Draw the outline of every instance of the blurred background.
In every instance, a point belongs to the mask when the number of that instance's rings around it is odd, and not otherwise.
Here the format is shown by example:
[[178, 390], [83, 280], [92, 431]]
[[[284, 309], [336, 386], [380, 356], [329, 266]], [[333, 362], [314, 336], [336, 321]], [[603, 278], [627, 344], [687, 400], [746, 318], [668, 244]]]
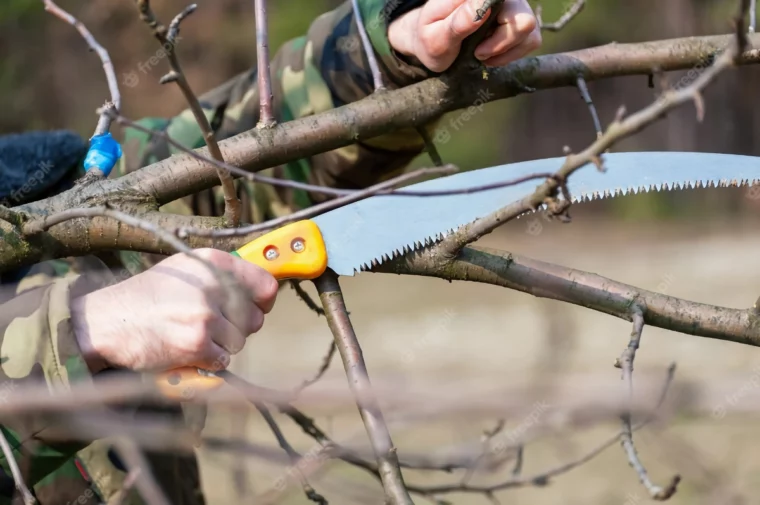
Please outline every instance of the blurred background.
[[[620, 380], [612, 363], [628, 342], [629, 324], [606, 315], [493, 287], [436, 280], [365, 274], [344, 281], [347, 300], [372, 376], [410, 382], [436, 380], [443, 389], [468, 381], [526, 381], [539, 374], [562, 378], [563, 373], [592, 372]], [[751, 306], [758, 297], [759, 198], [743, 189], [720, 189], [631, 196], [572, 208], [573, 223], [564, 225], [533, 216], [514, 221], [483, 240], [483, 244], [590, 271], [644, 288], [705, 303], [740, 308]], [[95, 123], [95, 110], [109, 96], [100, 64], [73, 28], [45, 13], [39, 0], [1, 0], [0, 5], [0, 133], [37, 129], [70, 128], [88, 137]], [[753, 419], [680, 419], [665, 429], [637, 434], [640, 454], [655, 481], [662, 484], [676, 472], [684, 476], [680, 491], [670, 503], [757, 503], [760, 437]], [[588, 110], [575, 89], [557, 89], [489, 104], [439, 148], [444, 159], [466, 169], [562, 155], [563, 146], [581, 150], [596, 136]], [[544, 33], [543, 54], [611, 43], [728, 33], [737, 2], [717, 0], [589, 0], [587, 8], [560, 33]], [[760, 155], [754, 131], [759, 119], [760, 68], [744, 67], [724, 73], [705, 93], [706, 119], [698, 124], [693, 105], [684, 105], [641, 133], [617, 145], [616, 150], [679, 150]], [[184, 23], [178, 52], [193, 89], [201, 93], [256, 64], [252, 0], [199, 0], [199, 10]], [[255, 381], [293, 388], [299, 381], [283, 384], [277, 378], [314, 375], [331, 339], [324, 323], [286, 288], [266, 327], [233, 363], [234, 370]], [[616, 444], [596, 459], [545, 487], [508, 490], [496, 494], [504, 503], [637, 504], [650, 501]], [[760, 355], [758, 349], [646, 328], [636, 370], [662, 372], [672, 360], [678, 363], [677, 377], [706, 379], [731, 373], [753, 384]], [[62, 0], [58, 3], [78, 17], [109, 51], [119, 77], [154, 55], [160, 48], [138, 16], [132, 0]], [[250, 492], [262, 493], [275, 485], [284, 468], [201, 451], [204, 481], [210, 504], [229, 502], [235, 488], [234, 470], [242, 473]], [[393, 430], [400, 454], [476, 441], [484, 429], [494, 426], [496, 419], [439, 420]], [[122, 84], [123, 112], [131, 118], [174, 115], [185, 107], [178, 89], [157, 83], [166, 69], [163, 61], [131, 87]], [[581, 455], [618, 430], [614, 421], [580, 433], [542, 440], [526, 449], [524, 473], [531, 474]], [[648, 105], [655, 96], [645, 76], [608, 79], [588, 84], [603, 125], [608, 124], [622, 104], [631, 112]], [[333, 463], [311, 483], [333, 503], [380, 503], [381, 492], [374, 479], [341, 463]], [[269, 3], [272, 55], [286, 41], [305, 32], [313, 18], [339, 4], [332, 0], [294, 0]], [[361, 422], [355, 410], [315, 419], [338, 438], [341, 433], [361, 433]], [[255, 412], [241, 413], [236, 425], [254, 439], [274, 446], [273, 438]], [[165, 22], [187, 5], [183, 0], [152, 2], [157, 15]], [[283, 428], [299, 451], [307, 452], [314, 444], [284, 419]], [[458, 481], [459, 476], [409, 472], [408, 480], [418, 483]], [[545, 22], [556, 20], [571, 1], [542, 1]], [[212, 411], [207, 432], [230, 435], [229, 419]], [[457, 494], [447, 497], [457, 504], [488, 503], [484, 496]], [[307, 502], [295, 483], [283, 498], [288, 503]], [[496, 475], [475, 476], [475, 483], [509, 478], [508, 468]], [[337, 357], [327, 376], [339, 380], [343, 370]], [[412, 166], [428, 165], [429, 158], [422, 154]], [[507, 430], [520, 425], [520, 419], [509, 419]], [[676, 83], [682, 74], [670, 73], [669, 82]], [[402, 413], [388, 413], [392, 423]]]

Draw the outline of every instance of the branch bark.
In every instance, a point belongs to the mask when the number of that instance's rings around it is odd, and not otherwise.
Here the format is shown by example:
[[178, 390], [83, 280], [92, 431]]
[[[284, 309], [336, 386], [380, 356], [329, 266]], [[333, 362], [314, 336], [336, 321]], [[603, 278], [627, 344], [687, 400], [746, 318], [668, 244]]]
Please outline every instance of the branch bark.
[[376, 456], [380, 476], [388, 503], [409, 505], [413, 503], [406, 488], [395, 448], [377, 400], [374, 396], [360, 345], [349, 318], [337, 275], [329, 270], [314, 281], [320, 296], [330, 328], [343, 361], [350, 387], [356, 398], [358, 408], [364, 423]]
[[733, 309], [693, 302], [642, 289], [591, 273], [548, 263], [503, 251], [478, 247], [465, 247], [455, 258], [441, 258], [432, 250], [411, 254], [378, 266], [372, 271], [379, 272], [424, 276], [484, 283], [509, 288], [536, 296], [563, 301], [608, 314], [626, 320], [630, 320], [630, 308], [636, 302], [646, 307], [643, 315], [645, 324], [692, 335], [729, 341], [754, 346], [760, 346], [760, 317], [754, 309]]

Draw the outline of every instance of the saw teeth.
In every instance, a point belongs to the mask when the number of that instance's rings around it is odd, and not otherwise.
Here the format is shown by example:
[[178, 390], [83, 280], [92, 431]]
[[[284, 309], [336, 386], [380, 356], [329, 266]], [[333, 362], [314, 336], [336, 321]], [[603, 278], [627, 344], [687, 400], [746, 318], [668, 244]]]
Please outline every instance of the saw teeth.
[[415, 241], [411, 244], [404, 245], [389, 252], [383, 253], [379, 256], [361, 264], [358, 271], [365, 271], [370, 270], [386, 262], [398, 257], [403, 256], [436, 243], [443, 239], [448, 232], [443, 232], [430, 237], [426, 237], [418, 241]]
[[[633, 194], [691, 189], [705, 189], [735, 187], [743, 188], [760, 185], [760, 179], [755, 179], [724, 179], [716, 180], [710, 179], [664, 182], [659, 184], [653, 183], [646, 185], [627, 187], [619, 187], [611, 190], [595, 191], [588, 193], [573, 194], [571, 200], [576, 203], [581, 203]], [[410, 244], [406, 244], [360, 264], [357, 271], [354, 267], [355, 272], [370, 270], [387, 261], [433, 245], [441, 241], [456, 231], [452, 228], [434, 234], [415, 241]], [[549, 207], [543, 203], [517, 217], [517, 219], [544, 211]]]

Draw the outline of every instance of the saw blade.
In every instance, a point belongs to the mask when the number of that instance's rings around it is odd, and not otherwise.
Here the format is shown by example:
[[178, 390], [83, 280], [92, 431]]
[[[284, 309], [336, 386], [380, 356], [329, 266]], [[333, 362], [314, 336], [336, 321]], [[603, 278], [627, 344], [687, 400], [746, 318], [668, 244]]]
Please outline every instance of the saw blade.
[[[313, 218], [323, 234], [327, 248], [328, 266], [340, 275], [352, 275], [399, 256], [435, 243], [460, 227], [531, 194], [544, 180], [536, 179], [515, 185], [478, 192], [439, 196], [377, 195]], [[605, 172], [601, 172], [591, 165], [582, 168], [569, 177], [568, 185], [573, 203], [577, 203], [635, 193], [709, 187], [749, 186], [760, 182], [760, 158], [742, 155], [684, 152], [630, 152], [603, 155]], [[404, 190], [436, 191], [464, 189], [516, 179], [537, 173], [555, 173], [565, 161], [564, 156], [503, 165], [460, 173], [408, 186]]]

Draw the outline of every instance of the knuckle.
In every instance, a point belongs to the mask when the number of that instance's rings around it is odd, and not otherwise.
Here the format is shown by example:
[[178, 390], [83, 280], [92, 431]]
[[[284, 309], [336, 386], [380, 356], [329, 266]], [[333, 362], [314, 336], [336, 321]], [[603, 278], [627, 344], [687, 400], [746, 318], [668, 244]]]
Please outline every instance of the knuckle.
[[430, 59], [438, 59], [444, 56], [448, 49], [443, 37], [434, 30], [424, 30], [420, 32], [419, 41], [425, 55]]
[[253, 312], [251, 319], [251, 324], [250, 333], [257, 333], [263, 326], [265, 318], [264, 313], [257, 310]]
[[515, 16], [514, 28], [517, 35], [525, 37], [531, 36], [535, 30], [537, 26], [537, 21], [535, 16], [527, 14], [523, 15]]
[[279, 289], [279, 282], [275, 278], [271, 276], [267, 276], [262, 282], [261, 293], [262, 297], [268, 302], [272, 302], [276, 299]]
[[200, 248], [195, 250], [194, 249], [194, 254], [202, 259], [207, 261], [217, 266], [228, 263], [231, 256], [227, 253], [218, 249], [212, 248]]
[[[212, 248], [198, 248], [200, 249], [195, 249], [193, 252], [202, 259], [209, 260], [216, 251]], [[184, 255], [187, 257], [190, 255], [186, 254]]]
[[205, 349], [208, 336], [207, 330], [199, 328], [191, 334], [188, 340], [188, 347], [190, 352], [197, 354], [201, 352]]
[[209, 337], [212, 328], [218, 321], [218, 315], [208, 307], [203, 307], [197, 314], [197, 323], [195, 326], [193, 334], [193, 342], [197, 345], [203, 345]]
[[539, 31], [537, 29], [529, 36], [526, 42], [531, 51], [535, 50], [540, 48], [542, 44], [542, 37]]

